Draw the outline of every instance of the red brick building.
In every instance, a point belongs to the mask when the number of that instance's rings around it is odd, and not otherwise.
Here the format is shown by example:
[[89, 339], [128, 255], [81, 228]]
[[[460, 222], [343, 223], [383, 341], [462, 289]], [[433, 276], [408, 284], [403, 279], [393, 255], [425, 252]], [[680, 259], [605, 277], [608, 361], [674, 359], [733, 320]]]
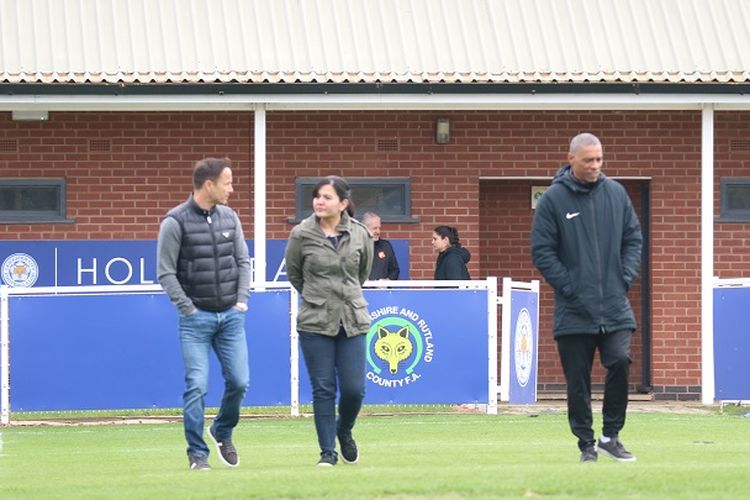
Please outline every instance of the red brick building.
[[[340, 45], [324, 47], [333, 34], [294, 30], [315, 15], [322, 19], [330, 13], [312, 9], [301, 20], [292, 14], [288, 25], [256, 26], [257, 34], [272, 30], [273, 37], [247, 42], [248, 34], [232, 22], [232, 2], [216, 2], [210, 8], [224, 11], [226, 43], [215, 37], [212, 53], [194, 50], [195, 59], [159, 66], [159, 55], [175, 53], [168, 42], [140, 41], [138, 47], [154, 56], [146, 62], [117, 52], [119, 36], [135, 40], [134, 32], [107, 37], [104, 26], [87, 27], [100, 42], [101, 60], [77, 66], [72, 55], [69, 69], [57, 67], [52, 59], [48, 63], [6, 57], [0, 65], [0, 179], [65, 179], [65, 220], [53, 223], [0, 220], [0, 240], [155, 239], [162, 216], [191, 190], [189, 178], [194, 161], [210, 155], [230, 156], [234, 161], [236, 190], [230, 205], [241, 213], [247, 238], [286, 239], [295, 215], [295, 179], [336, 174], [349, 178], [408, 178], [411, 183], [411, 222], [384, 222], [384, 232], [391, 239], [409, 239], [411, 279], [431, 279], [435, 257], [430, 242], [432, 228], [441, 224], [455, 225], [474, 256], [469, 267], [472, 277], [509, 276], [519, 280], [541, 279], [529, 258], [532, 187], [546, 185], [564, 162], [570, 137], [587, 130], [602, 138], [607, 176], [618, 178], [627, 188], [641, 217], [648, 248], [644, 254], [644, 267], [630, 297], [641, 327], [634, 338], [633, 391], [653, 393], [657, 399], [705, 399], [702, 342], [707, 315], [700, 302], [711, 275], [729, 278], [749, 275], [748, 222], [723, 208], [722, 180], [750, 177], [750, 64], [735, 72], [735, 66], [720, 64], [750, 54], [750, 41], [741, 28], [727, 23], [736, 48], [713, 32], [701, 16], [723, 17], [723, 11], [698, 12], [682, 24], [670, 15], [649, 20], [686, 34], [690, 26], [704, 30], [704, 56], [695, 65], [676, 56], [674, 72], [664, 61], [653, 63], [643, 54], [662, 49], [659, 38], [633, 38], [643, 56], [624, 71], [617, 41], [606, 40], [611, 58], [590, 54], [575, 45], [559, 47], [529, 44], [527, 56], [514, 71], [490, 57], [473, 59], [472, 50], [488, 54], [499, 48], [484, 34], [513, 24], [514, 13], [494, 11], [498, 3], [490, 1], [471, 3], [479, 34], [475, 40], [456, 16], [459, 14], [430, 3], [418, 6], [426, 11], [409, 13], [404, 6], [363, 1], [349, 6], [369, 29], [379, 29], [373, 13], [416, 20], [412, 35], [404, 27], [397, 38], [382, 25], [382, 40], [391, 40], [389, 48], [373, 52], [372, 60], [361, 50], [346, 58], [347, 40], [357, 40], [358, 29], [343, 22], [333, 25]], [[552, 291], [543, 283], [541, 305], [539, 379], [542, 391], [559, 391], [565, 384], [551, 335]], [[413, 38], [431, 29], [422, 20], [436, 15], [446, 23], [451, 44], [433, 35], [435, 63], [411, 58]], [[548, 33], [551, 39], [570, 28], [565, 15], [553, 24], [536, 19], [526, 28], [508, 28], [518, 40], [523, 31]], [[601, 15], [622, 31], [634, 30], [627, 18], [617, 14], [614, 3], [599, 6], [608, 12], [587, 12], [591, 18]], [[258, 54], [273, 54], [252, 68], [231, 61], [245, 39], [245, 49]], [[701, 221], [704, 182], [713, 182], [713, 228]], [[145, 29], [170, 34], [184, 25], [164, 14]], [[436, 119], [449, 118], [451, 139], [438, 145], [435, 135]], [[14, 111], [49, 113], [44, 121], [14, 120]], [[378, 54], [385, 50], [391, 71], [378, 71]], [[303, 72], [306, 62], [328, 61], [329, 67]], [[714, 247], [707, 253], [700, 240], [710, 229]], [[67, 50], [85, 55], [95, 53], [83, 43]], [[262, 225], [256, 219], [256, 202], [266, 206]], [[255, 178], [266, 177], [264, 194], [255, 191]], [[283, 67], [284, 54], [292, 60], [301, 52], [295, 67]], [[308, 39], [300, 40], [289, 34], [306, 32]], [[33, 25], [44, 20], [18, 16]]]

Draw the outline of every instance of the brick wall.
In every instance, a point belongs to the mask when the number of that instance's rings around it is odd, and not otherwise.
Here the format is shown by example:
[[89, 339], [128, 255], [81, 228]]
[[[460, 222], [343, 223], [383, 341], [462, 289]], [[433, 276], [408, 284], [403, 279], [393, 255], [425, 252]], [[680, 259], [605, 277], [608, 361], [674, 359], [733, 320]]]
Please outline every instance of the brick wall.
[[247, 190], [251, 167], [249, 162], [252, 114], [243, 113], [68, 113], [53, 112], [46, 123], [11, 121], [11, 113], [0, 113], [0, 140], [4, 146], [0, 150], [0, 177], [36, 177], [65, 178], [67, 182], [67, 217], [76, 223], [47, 225], [0, 224], [0, 239], [155, 239], [161, 219], [167, 210], [185, 200], [192, 189], [192, 166], [196, 160], [209, 155], [229, 155], [237, 164], [234, 181], [245, 188], [234, 193], [233, 200], [243, 215], [250, 215], [251, 195]]
[[[720, 177], [750, 177], [750, 112], [720, 112], [716, 114], [715, 167], [716, 172], [715, 193], [715, 213], [718, 218], [720, 212], [719, 181]], [[715, 275], [725, 278], [750, 277], [750, 223], [724, 222], [717, 218], [714, 229]]]
[[[539, 279], [528, 257], [528, 235], [532, 214], [529, 208], [529, 181], [480, 180], [492, 176], [551, 176], [564, 161], [569, 138], [581, 130], [594, 132], [603, 139], [607, 175], [650, 177], [652, 294], [652, 384], [661, 397], [697, 398], [700, 388], [700, 113], [696, 111], [496, 112], [350, 112], [268, 112], [268, 238], [286, 238], [294, 212], [294, 177], [340, 174], [349, 177], [410, 176], [412, 183], [412, 211], [418, 223], [384, 225], [386, 238], [411, 240], [411, 278], [431, 278], [435, 259], [430, 242], [432, 228], [441, 224], [455, 225], [474, 256], [469, 267], [473, 277], [512, 275], [515, 279]], [[0, 175], [4, 177], [66, 177], [68, 184], [68, 215], [75, 223], [48, 225], [0, 225], [0, 239], [154, 239], [164, 212], [188, 196], [192, 163], [205, 155], [230, 156], [235, 162], [235, 193], [230, 204], [241, 213], [248, 239], [252, 237], [252, 113], [61, 113], [53, 112], [46, 123], [12, 122], [9, 113], [0, 113]], [[725, 175], [750, 177], [750, 152], [737, 149], [750, 130], [749, 113], [717, 112], [716, 117], [716, 209], [718, 214], [718, 179]], [[721, 277], [750, 276], [746, 224], [716, 223], [716, 270]], [[543, 283], [541, 382], [552, 387], [562, 382], [553, 343], [549, 338], [551, 293]], [[445, 116], [451, 118], [451, 144], [434, 144], [434, 119]], [[635, 342], [634, 383], [639, 383], [641, 346]], [[631, 302], [640, 311], [640, 287], [631, 291]], [[634, 181], [624, 181], [634, 198], [641, 196]]]

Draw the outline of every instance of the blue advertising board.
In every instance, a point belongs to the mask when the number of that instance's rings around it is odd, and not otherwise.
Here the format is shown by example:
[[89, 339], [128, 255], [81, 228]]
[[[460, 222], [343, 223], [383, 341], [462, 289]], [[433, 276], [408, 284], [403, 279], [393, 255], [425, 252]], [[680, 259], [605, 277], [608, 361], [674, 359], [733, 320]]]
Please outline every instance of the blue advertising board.
[[[182, 403], [183, 373], [177, 330], [177, 311], [162, 292], [133, 294], [10, 296], [11, 396], [14, 411], [180, 407]], [[488, 401], [487, 365], [488, 353], [487, 290], [369, 289], [365, 291], [373, 323], [367, 337], [367, 403], [455, 403]], [[154, 285], [155, 281], [155, 241], [82, 241], [73, 242], [4, 242], [0, 247], [3, 282], [15, 286]], [[251, 293], [246, 323], [250, 362], [250, 385], [244, 405], [290, 405], [290, 290], [271, 290]], [[286, 240], [275, 240], [268, 243], [269, 281], [285, 281], [283, 254]], [[223, 386], [219, 365], [213, 358], [207, 405], [218, 406]], [[311, 392], [305, 366], [300, 355], [300, 403], [311, 402]], [[403, 255], [402, 268], [408, 274], [408, 242], [394, 240], [394, 248]]]
[[[164, 293], [85, 296], [11, 296], [9, 300], [10, 317], [11, 399], [14, 411], [138, 408], [170, 408], [182, 406], [183, 372], [179, 341], [177, 311]], [[250, 358], [250, 386], [243, 405], [290, 405], [290, 341], [289, 290], [252, 292], [245, 324]], [[218, 363], [212, 354], [207, 406], [219, 406], [224, 384]]]
[[750, 304], [750, 287], [721, 287], [714, 289], [714, 355], [715, 399], [720, 400], [750, 400], [750, 331], [748, 327], [748, 308]]
[[[13, 287], [50, 286], [133, 285], [156, 284], [156, 240], [51, 240], [47, 241], [0, 241], [0, 283]], [[266, 246], [266, 282], [287, 281], [284, 260], [286, 240], [268, 240]], [[409, 253], [407, 240], [391, 240], [401, 269], [400, 279], [409, 279]], [[247, 241], [252, 259], [254, 250], [252, 240]]]
[[[367, 338], [366, 391], [365, 402], [371, 404], [409, 403], [414, 404], [488, 403], [487, 369], [488, 339], [487, 290], [418, 290], [367, 289], [365, 293], [372, 322]], [[301, 360], [300, 373], [300, 403], [308, 403], [312, 400], [308, 374]]]
[[514, 289], [511, 291], [510, 366], [509, 389], [509, 403], [514, 404], [528, 404], [535, 403], [537, 398], [538, 342], [538, 292]]

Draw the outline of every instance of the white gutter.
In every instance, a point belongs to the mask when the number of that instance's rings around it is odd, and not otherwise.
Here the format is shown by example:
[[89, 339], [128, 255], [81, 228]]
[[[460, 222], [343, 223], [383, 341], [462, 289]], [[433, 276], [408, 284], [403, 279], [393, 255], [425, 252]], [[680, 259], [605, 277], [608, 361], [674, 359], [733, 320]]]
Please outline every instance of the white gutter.
[[252, 216], [254, 223], [254, 232], [253, 236], [254, 256], [253, 288], [263, 291], [266, 278], [266, 197], [266, 110], [264, 104], [256, 105], [254, 116], [254, 209]]
[[714, 107], [710, 104], [705, 104], [702, 113], [701, 179], [701, 360], [702, 400], [703, 404], [713, 404], [715, 395], [714, 355], [713, 332], [713, 288], [714, 236]]
[[80, 95], [0, 95], [0, 111], [24, 110], [77, 111], [252, 111], [255, 105], [264, 104], [267, 111], [278, 110], [385, 110], [389, 109], [410, 110], [592, 110], [700, 110], [705, 103], [713, 104], [715, 110], [750, 110], [750, 95], [728, 94], [650, 94], [644, 95], [626, 94], [429, 94], [242, 94], [216, 94], [160, 95], [110, 95], [102, 96]]

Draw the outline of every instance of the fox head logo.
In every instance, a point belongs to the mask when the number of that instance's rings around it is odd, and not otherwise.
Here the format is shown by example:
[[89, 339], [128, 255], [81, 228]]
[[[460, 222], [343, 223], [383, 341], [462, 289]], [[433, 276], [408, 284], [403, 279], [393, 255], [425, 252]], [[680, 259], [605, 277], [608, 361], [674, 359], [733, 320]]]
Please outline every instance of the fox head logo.
[[404, 326], [394, 333], [378, 325], [377, 336], [374, 347], [374, 351], [377, 356], [388, 363], [390, 374], [396, 374], [398, 370], [398, 364], [406, 359], [412, 354], [413, 346], [409, 336], [408, 327]]

